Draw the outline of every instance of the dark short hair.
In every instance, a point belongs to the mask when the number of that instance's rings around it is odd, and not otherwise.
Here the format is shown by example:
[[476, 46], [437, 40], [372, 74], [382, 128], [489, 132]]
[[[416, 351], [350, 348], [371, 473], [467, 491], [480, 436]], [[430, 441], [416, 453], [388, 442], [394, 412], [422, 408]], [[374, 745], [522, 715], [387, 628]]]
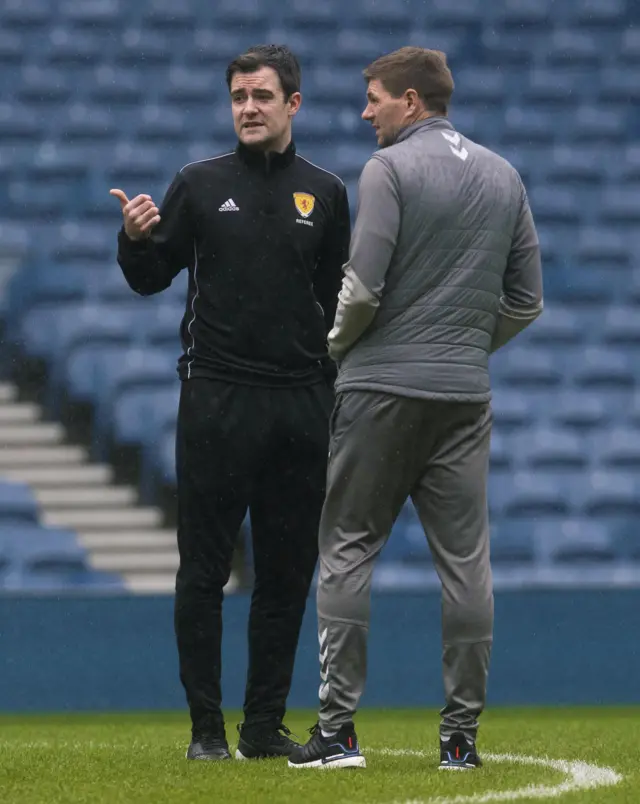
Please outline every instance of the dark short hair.
[[447, 64], [446, 56], [443, 52], [415, 47], [404, 47], [376, 60], [363, 71], [365, 79], [369, 82], [375, 79], [379, 80], [387, 92], [397, 99], [409, 89], [414, 89], [429, 111], [446, 115], [455, 86], [451, 72]]
[[301, 69], [297, 58], [289, 48], [283, 45], [258, 45], [249, 48], [245, 53], [239, 56], [230, 63], [226, 71], [226, 79], [229, 90], [234, 75], [238, 72], [243, 73], [252, 73], [263, 67], [269, 67], [275, 70], [278, 76], [286, 99], [295, 93], [300, 91], [301, 81]]

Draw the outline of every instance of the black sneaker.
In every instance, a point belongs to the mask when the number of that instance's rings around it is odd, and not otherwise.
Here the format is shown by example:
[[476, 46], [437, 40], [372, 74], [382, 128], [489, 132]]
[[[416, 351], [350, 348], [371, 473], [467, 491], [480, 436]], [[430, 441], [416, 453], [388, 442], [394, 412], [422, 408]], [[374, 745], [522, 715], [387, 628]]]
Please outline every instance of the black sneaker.
[[358, 740], [352, 722], [343, 726], [335, 736], [326, 738], [322, 734], [318, 723], [310, 730], [311, 738], [307, 744], [299, 747], [290, 755], [288, 765], [292, 768], [366, 768], [366, 760], [360, 751]]
[[238, 725], [239, 737], [238, 747], [235, 756], [237, 760], [260, 759], [288, 757], [292, 751], [300, 746], [290, 738], [291, 732], [283, 723], [276, 726], [269, 724], [260, 724], [246, 726], [245, 724]]
[[193, 736], [190, 744], [186, 753], [187, 760], [206, 760], [210, 761], [231, 760], [229, 749], [225, 736], [218, 736], [207, 734]]
[[441, 738], [440, 743], [440, 764], [439, 769], [444, 770], [471, 770], [482, 766], [482, 762], [476, 751], [475, 743], [470, 740], [461, 732], [456, 732], [446, 740]]

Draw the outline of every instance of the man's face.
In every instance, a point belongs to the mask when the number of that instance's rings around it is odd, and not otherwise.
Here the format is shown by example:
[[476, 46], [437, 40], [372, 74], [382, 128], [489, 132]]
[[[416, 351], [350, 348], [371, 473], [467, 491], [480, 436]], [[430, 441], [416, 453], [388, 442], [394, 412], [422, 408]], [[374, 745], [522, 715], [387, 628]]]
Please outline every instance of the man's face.
[[401, 128], [405, 125], [408, 114], [407, 102], [404, 96], [395, 98], [386, 90], [378, 79], [373, 79], [368, 83], [367, 98], [367, 105], [362, 114], [362, 118], [371, 123], [376, 132], [379, 147], [386, 147], [392, 144]]
[[232, 78], [230, 90], [234, 127], [239, 140], [248, 147], [258, 150], [283, 150], [291, 137], [291, 122], [301, 103], [301, 93], [294, 93], [289, 99], [285, 98], [278, 75], [272, 67], [262, 67], [258, 70], [249, 74], [236, 72]]

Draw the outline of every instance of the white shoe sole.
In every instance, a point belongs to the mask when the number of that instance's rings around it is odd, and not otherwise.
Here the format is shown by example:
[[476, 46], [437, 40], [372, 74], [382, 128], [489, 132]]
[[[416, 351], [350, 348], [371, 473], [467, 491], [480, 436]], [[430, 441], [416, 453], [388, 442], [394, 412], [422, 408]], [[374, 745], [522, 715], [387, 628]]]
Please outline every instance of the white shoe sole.
[[327, 762], [323, 762], [323, 760], [318, 760], [308, 763], [296, 764], [288, 762], [289, 768], [302, 769], [337, 769], [360, 768], [366, 768], [366, 758], [361, 755], [351, 757], [343, 757]]
[[442, 771], [468, 771], [475, 770], [478, 768], [474, 765], [439, 765], [438, 769]]

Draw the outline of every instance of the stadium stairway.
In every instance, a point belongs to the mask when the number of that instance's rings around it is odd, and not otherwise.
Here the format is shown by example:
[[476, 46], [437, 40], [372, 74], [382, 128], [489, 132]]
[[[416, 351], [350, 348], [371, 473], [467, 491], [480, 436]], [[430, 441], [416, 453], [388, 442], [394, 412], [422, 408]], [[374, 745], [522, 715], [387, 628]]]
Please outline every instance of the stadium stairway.
[[162, 512], [158, 508], [139, 505], [135, 487], [115, 484], [113, 469], [105, 464], [90, 462], [86, 449], [82, 446], [69, 443], [64, 426], [60, 423], [44, 421], [41, 407], [37, 403], [19, 401], [16, 385], [3, 382], [0, 386], [0, 475], [9, 480], [30, 484], [41, 510], [43, 526], [75, 530], [79, 542], [90, 554], [92, 567], [97, 570], [120, 574], [127, 588], [134, 593], [160, 593], [173, 591], [178, 562], [175, 531], [163, 528]]

